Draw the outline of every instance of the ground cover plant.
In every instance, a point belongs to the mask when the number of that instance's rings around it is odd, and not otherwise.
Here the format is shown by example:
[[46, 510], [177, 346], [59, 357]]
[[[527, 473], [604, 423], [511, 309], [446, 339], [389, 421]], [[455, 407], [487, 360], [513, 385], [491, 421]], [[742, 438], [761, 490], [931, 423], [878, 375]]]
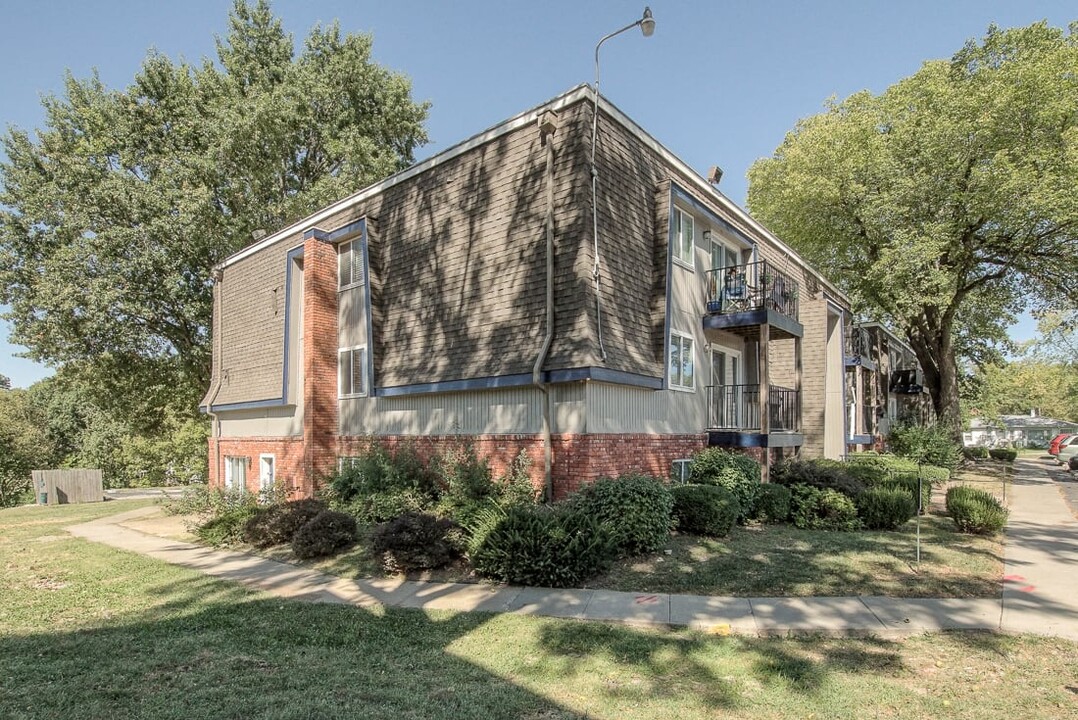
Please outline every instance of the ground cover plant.
[[[154, 560], [71, 537], [63, 530], [66, 525], [141, 506], [127, 502], [0, 511], [0, 581], [5, 589], [0, 624], [0, 716], [14, 720], [129, 718], [249, 717], [254, 718], [353, 717], [396, 719], [652, 720], [656, 718], [861, 718], [998, 720], [1019, 707], [1032, 718], [1066, 718], [1078, 711], [1073, 679], [1078, 676], [1078, 644], [1058, 639], [951, 633], [915, 637], [899, 642], [876, 639], [756, 639], [521, 616], [353, 607], [282, 600]], [[734, 536], [754, 531], [736, 526]]]

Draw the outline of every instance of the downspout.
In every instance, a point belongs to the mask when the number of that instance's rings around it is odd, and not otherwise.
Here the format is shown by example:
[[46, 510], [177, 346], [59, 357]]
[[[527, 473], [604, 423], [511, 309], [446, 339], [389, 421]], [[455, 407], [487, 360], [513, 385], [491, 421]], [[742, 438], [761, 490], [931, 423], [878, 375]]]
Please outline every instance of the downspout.
[[542, 369], [548, 355], [554, 335], [554, 160], [555, 156], [552, 137], [557, 129], [557, 114], [552, 112], [545, 112], [539, 117], [540, 137], [546, 152], [545, 180], [546, 188], [546, 210], [544, 219], [546, 252], [546, 292], [545, 297], [546, 329], [542, 344], [532, 369], [532, 384], [542, 392], [542, 435], [544, 458], [544, 497], [549, 502], [553, 500], [552, 460], [551, 409], [552, 402], [548, 383], [542, 381]]
[[215, 475], [219, 483], [223, 485], [220, 445], [221, 426], [219, 416], [213, 409], [213, 404], [216, 400], [222, 385], [222, 380], [220, 364], [220, 334], [217, 326], [220, 319], [220, 288], [219, 284], [223, 277], [223, 271], [218, 268], [213, 270], [214, 294], [214, 324], [213, 350], [212, 354], [213, 360], [212, 374], [216, 382], [211, 395], [207, 403], [207, 413], [211, 419], [211, 436], [215, 438], [214, 449], [214, 461]]

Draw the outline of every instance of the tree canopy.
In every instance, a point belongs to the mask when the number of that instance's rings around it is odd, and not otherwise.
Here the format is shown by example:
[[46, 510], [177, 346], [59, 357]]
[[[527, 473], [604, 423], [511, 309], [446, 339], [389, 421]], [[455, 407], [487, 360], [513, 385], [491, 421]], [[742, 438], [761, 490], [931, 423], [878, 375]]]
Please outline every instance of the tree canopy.
[[229, 17], [229, 33], [217, 39], [217, 62], [206, 59], [196, 65], [150, 52], [129, 88], [110, 90], [95, 76], [83, 80], [67, 75], [63, 95], [44, 99], [45, 125], [35, 133], [13, 128], [2, 138], [7, 160], [0, 165], [0, 302], [11, 305], [12, 342], [28, 346], [31, 358], [55, 365], [105, 363], [135, 387], [168, 375], [170, 385], [204, 389], [210, 372], [211, 266], [250, 242], [255, 231], [269, 232], [412, 163], [415, 148], [425, 142], [426, 104], [412, 101], [408, 79], [371, 61], [372, 36], [342, 33], [336, 24], [311, 29], [299, 53], [265, 0], [253, 5], [237, 0]]
[[864, 314], [893, 323], [905, 333], [919, 359], [939, 417], [958, 431], [958, 356], [986, 361], [1017, 312], [1027, 307], [1074, 306], [1078, 292], [1078, 23], [1067, 32], [1040, 23], [1008, 31], [991, 26], [981, 42], [970, 41], [949, 61], [932, 61], [879, 95], [862, 91], [797, 124], [770, 158], [760, 160], [749, 170], [751, 211], [840, 285]]

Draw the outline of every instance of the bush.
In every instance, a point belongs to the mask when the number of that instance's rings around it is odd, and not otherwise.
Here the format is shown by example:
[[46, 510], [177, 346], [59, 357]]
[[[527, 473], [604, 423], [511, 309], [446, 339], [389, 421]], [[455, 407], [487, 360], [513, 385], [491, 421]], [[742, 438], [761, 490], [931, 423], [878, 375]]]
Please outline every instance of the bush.
[[970, 460], [981, 459], [987, 459], [989, 456], [989, 452], [988, 448], [981, 446], [975, 446], [971, 447], [962, 448], [962, 453], [965, 458]]
[[837, 461], [823, 460], [787, 460], [777, 465], [772, 475], [772, 481], [791, 488], [797, 485], [802, 485], [824, 490], [834, 490], [852, 498], [864, 491], [866, 483], [849, 473], [846, 465]]
[[687, 533], [719, 537], [727, 536], [740, 513], [736, 498], [728, 491], [723, 488], [712, 485], [685, 484], [670, 488], [674, 500], [673, 511], [678, 529]]
[[347, 460], [336, 472], [329, 476], [327, 498], [336, 509], [345, 509], [364, 522], [383, 522], [408, 511], [418, 511], [431, 506], [438, 497], [437, 476], [421, 459], [413, 445], [406, 443], [393, 450], [380, 440], [373, 440], [361, 455]]
[[450, 520], [427, 514], [409, 512], [376, 528], [371, 537], [372, 553], [382, 556], [386, 569], [395, 572], [406, 572], [410, 570], [436, 568], [444, 566], [460, 555], [461, 549], [460, 527]]
[[[894, 488], [900, 488], [910, 496], [916, 510], [919, 506], [922, 514], [927, 513], [931, 502], [933, 484], [928, 478], [923, 478], [919, 484], [917, 473], [896, 473], [884, 479], [877, 487]], [[918, 490], [920, 484], [921, 497], [918, 505]]]
[[949, 489], [946, 495], [946, 509], [960, 531], [975, 534], [991, 534], [999, 531], [1005, 526], [1009, 513], [995, 497], [986, 491], [966, 486], [956, 486]]
[[733, 494], [740, 508], [738, 522], [743, 522], [753, 514], [761, 484], [760, 480], [761, 476], [759, 464], [745, 455], [717, 448], [710, 448], [695, 455], [690, 466], [690, 482], [696, 484], [705, 484], [718, 485]]
[[993, 448], [988, 451], [989, 455], [992, 459], [1007, 462], [1013, 462], [1018, 456], [1017, 450], [1010, 448]]
[[331, 555], [355, 542], [357, 535], [356, 518], [346, 513], [330, 510], [324, 510], [298, 529], [292, 540], [292, 551], [297, 558], [306, 559]]
[[961, 456], [961, 446], [956, 443], [948, 430], [938, 425], [899, 424], [892, 429], [888, 437], [888, 445], [896, 455], [921, 463], [949, 469], [954, 469], [959, 463]]
[[505, 476], [495, 480], [486, 460], [479, 458], [472, 444], [468, 443], [441, 456], [436, 463], [440, 477], [442, 497], [438, 504], [439, 514], [447, 515], [463, 526], [470, 526], [477, 512], [491, 503], [504, 507], [535, 504], [538, 495], [528, 472], [530, 461], [525, 451], [521, 451], [511, 463]]
[[214, 546], [234, 544], [242, 541], [244, 528], [247, 522], [259, 509], [257, 496], [242, 490], [209, 489], [203, 485], [184, 492], [183, 496], [165, 504], [165, 511], [171, 514], [196, 515], [193, 532], [201, 541]]
[[259, 549], [291, 542], [296, 532], [311, 519], [327, 508], [322, 501], [315, 499], [305, 499], [272, 505], [258, 509], [254, 515], [248, 519], [243, 531], [243, 540]]
[[850, 497], [836, 490], [830, 489], [820, 489], [806, 485], [795, 485], [791, 487], [792, 497], [792, 517], [795, 526], [802, 529], [838, 531], [851, 531], [860, 529], [860, 522], [857, 516], [856, 507]]
[[661, 547], [667, 541], [672, 523], [673, 497], [665, 485], [657, 479], [649, 476], [634, 474], [626, 474], [613, 479], [603, 478], [583, 488], [572, 497], [571, 502], [580, 512], [610, 526], [617, 551], [621, 554], [637, 554], [652, 551]]
[[238, 543], [242, 541], [245, 526], [249, 520], [259, 510], [253, 499], [250, 503], [238, 503], [210, 517], [196, 526], [194, 533], [202, 542], [215, 546], [229, 545]]
[[790, 517], [791, 503], [791, 490], [783, 485], [773, 483], [762, 484], [754, 515], [755, 519], [768, 523], [783, 523]]
[[896, 486], [889, 487], [880, 486], [867, 489], [856, 498], [855, 503], [858, 515], [866, 528], [874, 530], [894, 530], [909, 521], [916, 513], [917, 509], [913, 498], [905, 488]]
[[504, 509], [492, 504], [477, 515], [470, 555], [472, 566], [483, 576], [503, 582], [544, 587], [575, 587], [608, 567], [616, 552], [615, 537], [609, 526], [571, 504], [563, 504], [553, 506], [517, 506]]
[[848, 455], [847, 472], [866, 472], [865, 467], [875, 468], [879, 472], [891, 474], [918, 474], [933, 483], [947, 482], [952, 472], [947, 468], [924, 463], [918, 464], [916, 461], [890, 454], [884, 454], [868, 451]]

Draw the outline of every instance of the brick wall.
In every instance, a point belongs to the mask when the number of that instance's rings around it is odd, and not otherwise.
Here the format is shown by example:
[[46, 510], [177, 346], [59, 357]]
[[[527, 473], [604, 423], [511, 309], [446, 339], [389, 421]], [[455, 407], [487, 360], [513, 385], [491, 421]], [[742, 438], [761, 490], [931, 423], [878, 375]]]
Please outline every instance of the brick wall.
[[[310, 493], [310, 485], [305, 482], [304, 445], [302, 438], [252, 438], [209, 438], [209, 486], [214, 487], [223, 487], [224, 462], [226, 457], [246, 457], [248, 461], [246, 480], [246, 486], [249, 491], [256, 493], [259, 489], [259, 455], [264, 454], [274, 454], [275, 473], [277, 481], [294, 492], [295, 496], [304, 496]], [[219, 457], [220, 465], [216, 462]]]
[[[703, 434], [675, 435], [624, 434], [557, 434], [552, 437], [554, 458], [553, 477], [555, 499], [562, 499], [575, 490], [604, 476], [612, 476], [635, 471], [663, 478], [668, 477], [673, 460], [690, 457], [706, 447], [707, 437]], [[479, 456], [486, 459], [496, 477], [505, 473], [509, 465], [523, 449], [531, 460], [530, 475], [537, 489], [543, 485], [543, 447], [541, 439], [534, 435], [483, 435], [469, 436], [448, 435], [423, 437], [391, 436], [377, 438], [393, 449], [409, 442], [425, 461], [440, 453], [468, 442], [473, 443]], [[344, 437], [339, 440], [340, 455], [359, 455], [369, 446], [371, 439], [367, 437]]]
[[304, 334], [304, 427], [303, 431], [304, 459], [304, 494], [310, 494], [314, 488], [314, 479], [333, 470], [336, 457], [336, 438], [338, 430], [337, 377], [337, 321], [337, 255], [335, 245], [310, 237], [304, 243], [304, 299], [303, 312]]

